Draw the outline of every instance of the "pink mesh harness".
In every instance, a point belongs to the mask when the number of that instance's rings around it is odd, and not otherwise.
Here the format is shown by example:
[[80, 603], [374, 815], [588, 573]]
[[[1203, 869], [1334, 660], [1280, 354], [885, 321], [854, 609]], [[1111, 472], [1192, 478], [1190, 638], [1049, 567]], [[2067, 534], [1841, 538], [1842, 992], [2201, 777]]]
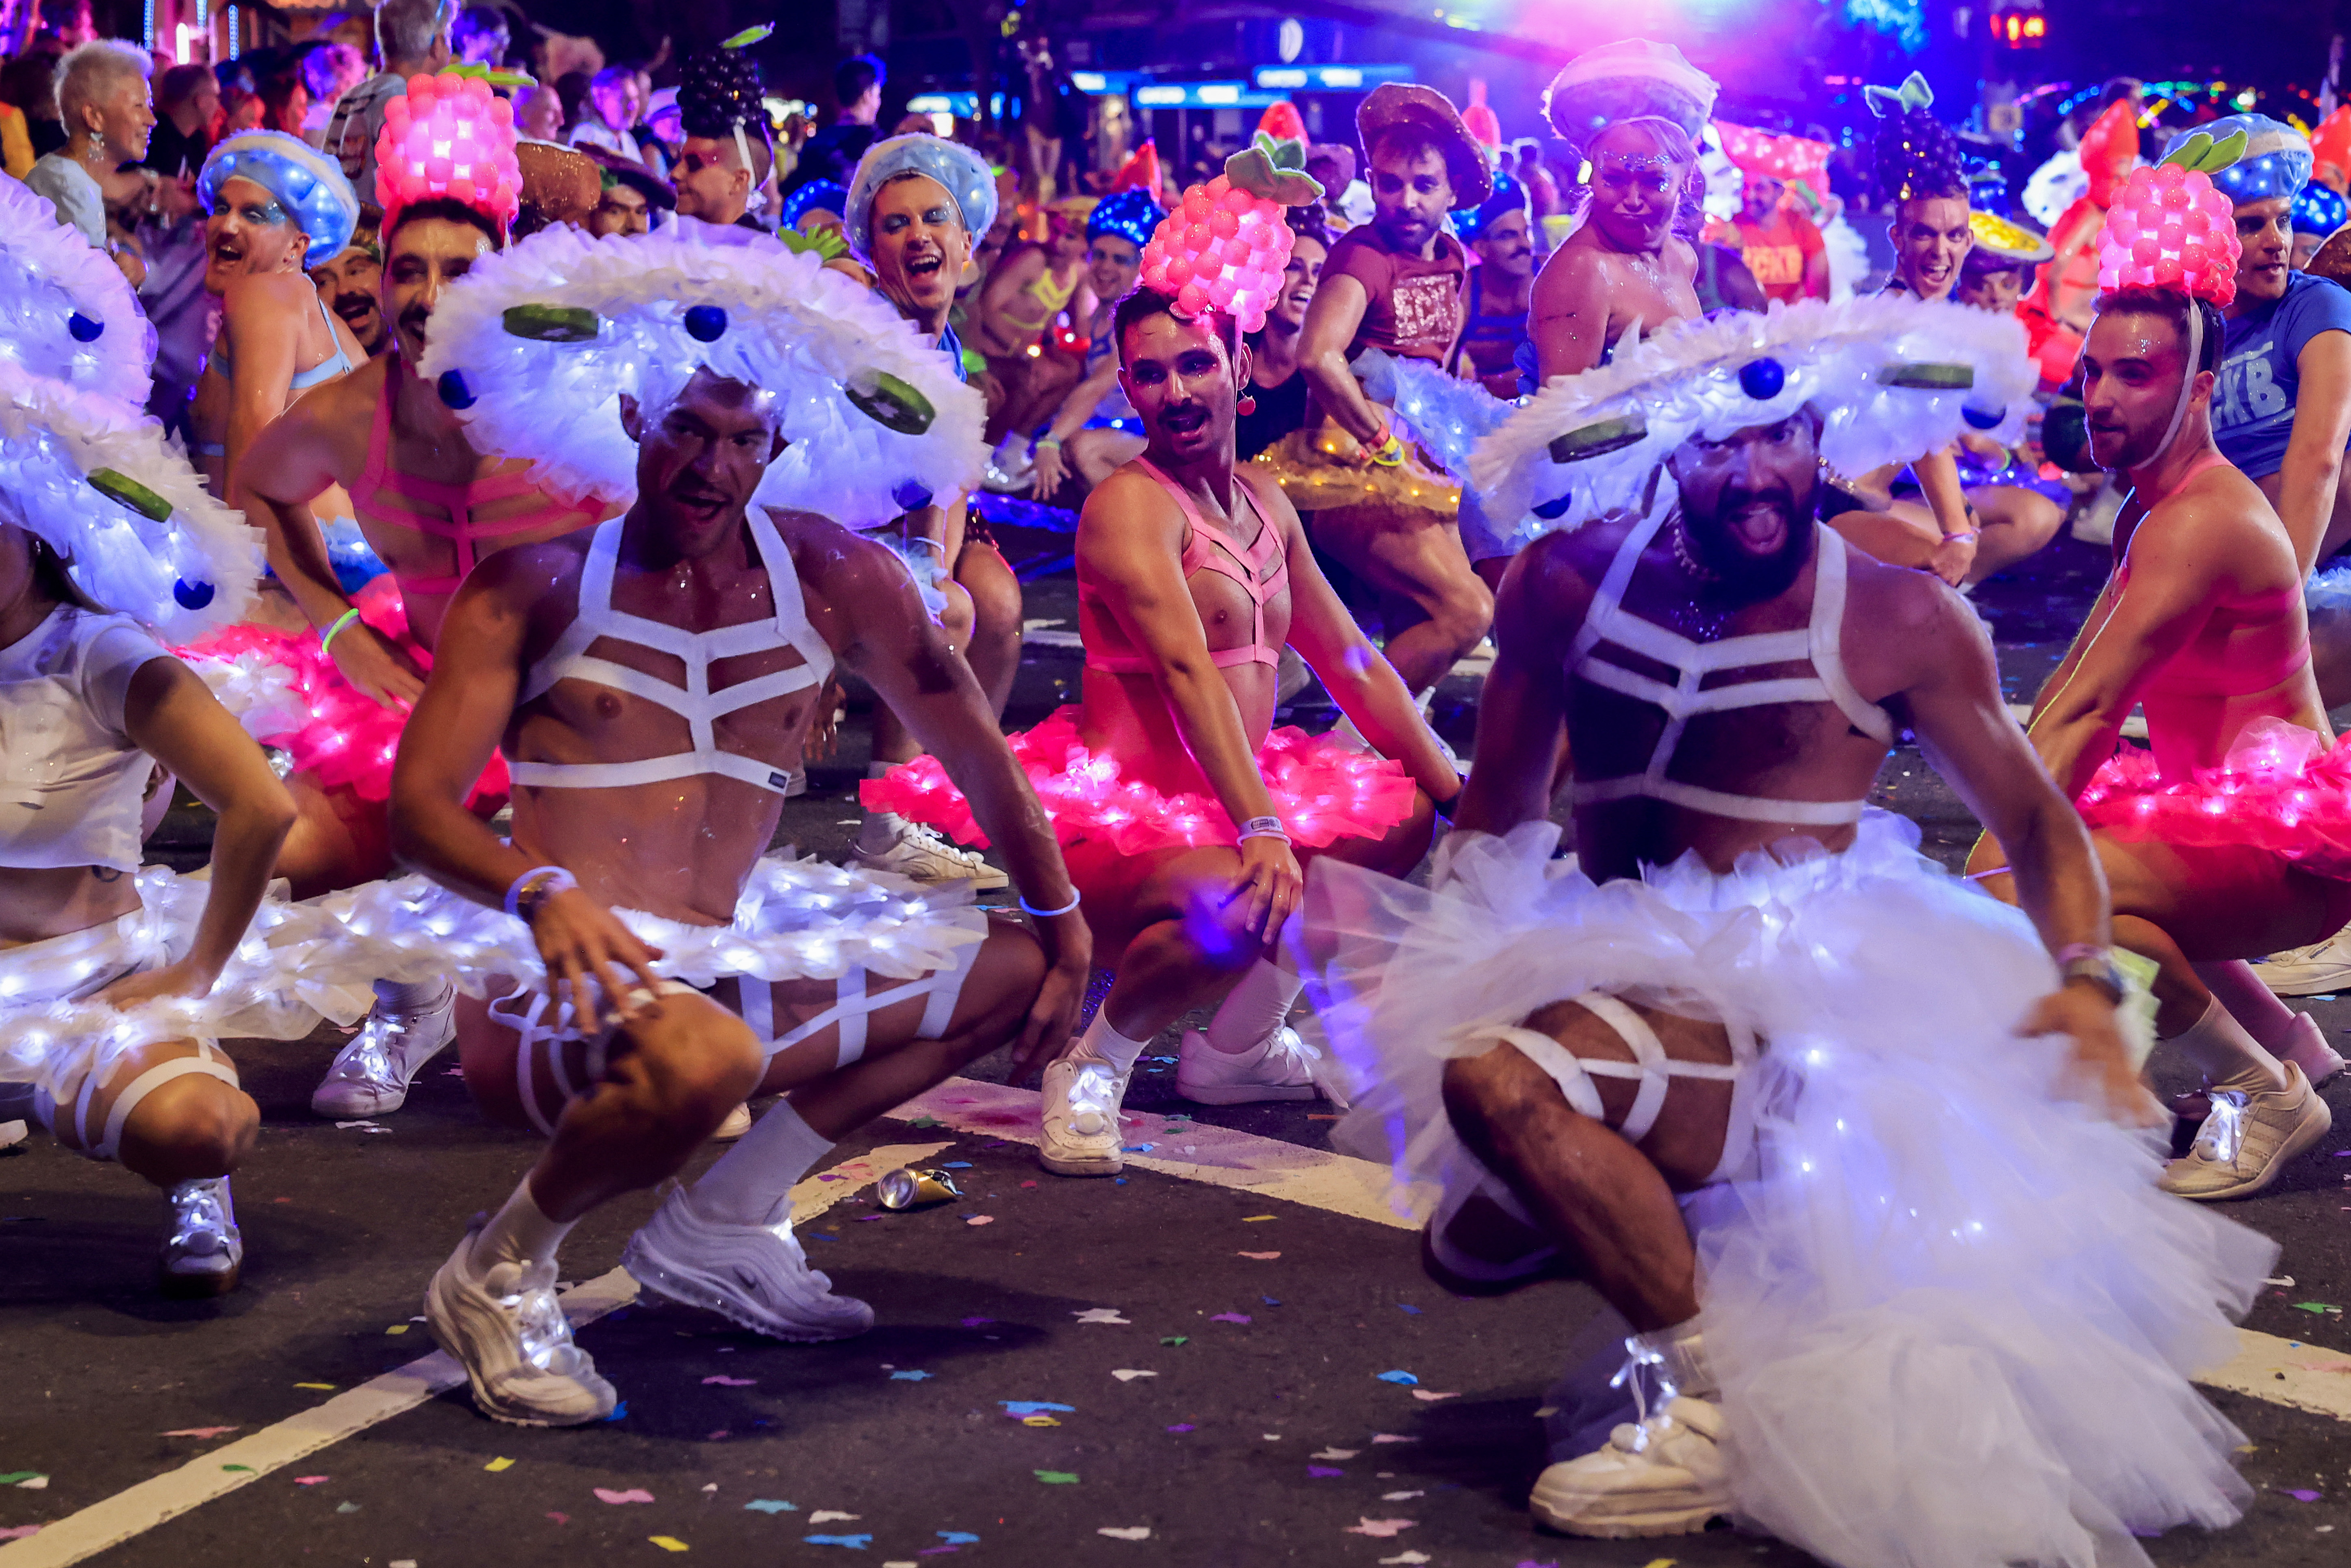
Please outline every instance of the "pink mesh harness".
[[[1212, 652], [1212, 662], [1220, 668], [1252, 663], [1279, 666], [1279, 649], [1271, 645], [1267, 635], [1265, 606], [1289, 588], [1289, 575], [1279, 531], [1265, 516], [1248, 486], [1236, 476], [1232, 485], [1235, 497], [1245, 501], [1260, 524], [1256, 539], [1245, 551], [1230, 536], [1206, 522], [1189, 494], [1146, 460], [1138, 457], [1134, 463], [1175, 498], [1188, 525], [1181, 564], [1186, 581], [1202, 570], [1213, 571], [1239, 584], [1252, 600], [1252, 638], [1247, 645]], [[1148, 655], [1132, 652], [1097, 651], [1089, 646], [1086, 666], [1113, 674], [1153, 674], [1156, 667]], [[1099, 600], [1099, 595], [1081, 582], [1081, 596]], [[1276, 564], [1270, 574], [1259, 576], [1269, 559]]]

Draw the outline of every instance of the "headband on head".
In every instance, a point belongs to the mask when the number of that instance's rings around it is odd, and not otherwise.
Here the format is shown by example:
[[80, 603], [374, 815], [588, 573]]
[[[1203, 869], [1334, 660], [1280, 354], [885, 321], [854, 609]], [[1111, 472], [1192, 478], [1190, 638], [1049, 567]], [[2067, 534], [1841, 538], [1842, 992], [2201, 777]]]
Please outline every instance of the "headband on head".
[[226, 139], [210, 152], [198, 176], [196, 190], [208, 213], [217, 206], [221, 186], [231, 178], [246, 178], [268, 192], [309, 240], [310, 253], [323, 257], [337, 255], [349, 245], [358, 223], [360, 203], [338, 162], [297, 138], [277, 131], [244, 131]]
[[871, 256], [871, 208], [882, 185], [901, 174], [922, 174], [940, 184], [956, 203], [965, 227], [976, 244], [994, 225], [998, 212], [996, 176], [989, 165], [972, 149], [926, 133], [915, 133], [877, 141], [861, 159], [849, 187], [843, 226], [851, 246], [861, 256]]
[[2304, 186], [2294, 198], [2291, 209], [2291, 221], [2294, 233], [2310, 235], [2324, 238], [2330, 237], [2351, 220], [2351, 203], [2329, 187], [2314, 182]]
[[852, 527], [870, 527], [977, 482], [985, 461], [983, 398], [883, 300], [810, 255], [778, 246], [708, 246], [663, 232], [594, 239], [575, 229], [549, 228], [475, 265], [435, 305], [432, 340], [420, 367], [479, 450], [531, 463], [531, 479], [565, 497], [595, 496], [621, 505], [634, 500], [637, 449], [622, 426], [618, 397], [626, 392], [653, 411], [668, 404], [701, 368], [772, 394], [789, 448], [768, 467], [758, 502], [819, 512]]
[[1943, 449], [1970, 429], [2009, 443], [2020, 439], [2039, 375], [2016, 318], [1905, 295], [1875, 295], [1833, 303], [1817, 299], [1672, 323], [1608, 364], [1575, 376], [1555, 378], [1470, 454], [1469, 475], [1489, 517], [1520, 517], [1521, 538], [1582, 525], [1636, 503], [1656, 465], [1691, 436], [1720, 439], [1739, 429], [1777, 423], [1809, 407], [1823, 418], [1819, 454], [1838, 473], [1859, 474]]
[[64, 559], [75, 586], [103, 609], [128, 614], [174, 643], [191, 641], [212, 628], [242, 619], [264, 565], [263, 535], [211, 497], [200, 474], [167, 444], [162, 423], [133, 408], [0, 361], [0, 518], [38, 536]]
[[2241, 134], [2244, 144], [2234, 163], [2210, 171], [2210, 183], [2235, 204], [2295, 195], [2309, 180], [2313, 163], [2312, 145], [2304, 135], [2290, 125], [2260, 114], [2240, 114], [2220, 118], [2189, 132], [2175, 135], [2165, 148], [2165, 162], [2185, 148], [2196, 135], [2204, 135], [2209, 142], [2224, 143]]
[[1498, 171], [1493, 177], [1493, 193], [1483, 203], [1474, 207], [1454, 209], [1451, 214], [1458, 235], [1466, 243], [1479, 240], [1492, 223], [1511, 214], [1527, 214], [1530, 210], [1530, 199], [1526, 187], [1512, 176]]
[[512, 101], [494, 96], [482, 77], [454, 72], [409, 78], [407, 95], [385, 100], [383, 127], [376, 146], [378, 203], [383, 212], [382, 231], [388, 234], [396, 226], [399, 211], [417, 202], [445, 197], [485, 215], [504, 234], [519, 210], [523, 179], [517, 158]]
[[0, 361], [137, 406], [143, 405], [152, 389], [149, 368], [156, 351], [156, 333], [119, 267], [78, 231], [58, 223], [53, 204], [16, 179], [0, 173]]
[[1233, 316], [1244, 334], [1262, 329], [1266, 307], [1280, 288], [1295, 235], [1286, 221], [1283, 209], [1319, 202], [1323, 188], [1303, 171], [1305, 145], [1294, 141], [1278, 142], [1260, 131], [1253, 145], [1228, 158], [1223, 174], [1186, 191], [1181, 206], [1160, 222], [1144, 250], [1140, 276], [1144, 287], [1174, 297], [1179, 315], [1195, 318], [1211, 309]]
[[1150, 193], [1136, 187], [1113, 192], [1096, 204], [1087, 221], [1086, 231], [1089, 241], [1107, 234], [1126, 239], [1140, 249], [1149, 245], [1152, 235], [1167, 214]]

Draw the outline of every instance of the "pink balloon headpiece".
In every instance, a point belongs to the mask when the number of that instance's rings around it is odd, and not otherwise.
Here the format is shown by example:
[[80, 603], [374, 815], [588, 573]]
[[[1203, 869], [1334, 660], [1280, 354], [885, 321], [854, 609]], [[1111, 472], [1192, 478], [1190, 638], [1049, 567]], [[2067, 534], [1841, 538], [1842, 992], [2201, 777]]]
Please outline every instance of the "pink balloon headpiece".
[[2134, 287], [2175, 289], [2225, 308], [2235, 298], [2235, 270], [2241, 254], [2230, 195], [2214, 185], [2210, 173], [2233, 164], [2247, 141], [2241, 131], [2217, 144], [2204, 132], [2193, 134], [2158, 166], [2134, 170], [2115, 194], [2099, 237], [2099, 288], [2104, 291]]
[[491, 219], [503, 234], [518, 212], [522, 183], [511, 100], [496, 97], [484, 77], [453, 72], [409, 78], [407, 95], [386, 100], [383, 128], [376, 145], [378, 204], [384, 213], [382, 230], [389, 235], [402, 208], [419, 201], [440, 198], [453, 199]]
[[1233, 316], [1244, 333], [1261, 330], [1267, 306], [1280, 289], [1294, 236], [1282, 210], [1320, 201], [1323, 188], [1304, 172], [1305, 145], [1298, 140], [1279, 141], [1259, 131], [1252, 146], [1227, 159], [1224, 174], [1186, 191], [1180, 206], [1158, 225], [1142, 256], [1141, 277], [1144, 286], [1176, 298], [1178, 313], [1193, 317], [1212, 309]]

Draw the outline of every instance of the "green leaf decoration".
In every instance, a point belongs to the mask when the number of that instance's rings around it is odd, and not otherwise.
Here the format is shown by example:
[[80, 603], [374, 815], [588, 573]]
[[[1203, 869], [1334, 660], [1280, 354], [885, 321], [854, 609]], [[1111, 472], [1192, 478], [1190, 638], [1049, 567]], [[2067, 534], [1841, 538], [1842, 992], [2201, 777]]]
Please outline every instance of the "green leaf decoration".
[[2216, 142], [2208, 131], [2197, 131], [2160, 162], [2164, 164], [2175, 164], [2189, 171], [2214, 173], [2232, 166], [2241, 159], [2248, 144], [2246, 133], [2241, 129], [2232, 132], [2226, 140]]
[[156, 522], [167, 521], [173, 512], [172, 504], [152, 489], [119, 471], [101, 467], [87, 476], [87, 483], [104, 496]]
[[1973, 368], [1970, 364], [1944, 362], [1920, 362], [1884, 366], [1878, 371], [1875, 378], [1878, 384], [1915, 390], [1947, 391], [1973, 389], [1975, 379]]
[[870, 371], [852, 375], [844, 392], [852, 404], [886, 428], [902, 434], [921, 435], [930, 428], [937, 414], [935, 407], [918, 389], [886, 371]]
[[1568, 432], [1549, 444], [1549, 452], [1554, 463], [1564, 464], [1598, 457], [1635, 444], [1647, 437], [1646, 421], [1638, 413], [1601, 421]]
[[505, 330], [510, 335], [532, 340], [569, 343], [590, 340], [598, 337], [601, 322], [597, 312], [587, 308], [545, 305], [525, 305], [507, 308], [501, 318]]
[[758, 25], [741, 31], [722, 41], [718, 47], [725, 49], [741, 49], [763, 41], [774, 32], [775, 25], [770, 22]]
[[776, 237], [789, 249], [799, 254], [814, 254], [823, 260], [830, 260], [847, 254], [849, 248], [844, 236], [838, 228], [826, 227], [812, 233], [804, 233], [795, 230], [778, 230]]
[[1322, 185], [1304, 172], [1306, 146], [1295, 139], [1278, 141], [1262, 130], [1257, 132], [1253, 144], [1226, 160], [1225, 173], [1231, 185], [1285, 207], [1307, 205], [1321, 200], [1324, 193]]
[[1920, 72], [1913, 70], [1898, 88], [1865, 87], [1865, 99], [1873, 114], [1881, 117], [1902, 114], [1909, 110], [1929, 110], [1934, 102], [1931, 88]]
[[447, 65], [442, 74], [481, 78], [493, 87], [515, 88], [537, 86], [536, 78], [522, 70], [504, 68], [495, 68], [480, 62]]

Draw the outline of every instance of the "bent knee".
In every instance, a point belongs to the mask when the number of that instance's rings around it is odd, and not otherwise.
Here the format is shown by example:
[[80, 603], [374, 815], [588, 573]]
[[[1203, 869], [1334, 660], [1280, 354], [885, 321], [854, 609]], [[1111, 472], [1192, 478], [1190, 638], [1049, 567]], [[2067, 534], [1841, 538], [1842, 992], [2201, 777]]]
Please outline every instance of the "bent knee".
[[1446, 584], [1443, 594], [1430, 612], [1430, 619], [1451, 636], [1465, 651], [1483, 637], [1491, 624], [1495, 601], [1492, 591], [1472, 572], [1465, 572]]
[[[143, 1164], [166, 1166], [177, 1172], [190, 1173], [182, 1179], [231, 1174], [249, 1154], [257, 1135], [259, 1114], [256, 1103], [241, 1090], [218, 1080], [205, 1079], [166, 1086], [136, 1109], [125, 1125], [123, 1143], [139, 1145]], [[168, 1091], [183, 1087], [183, 1092], [167, 1096]]]

